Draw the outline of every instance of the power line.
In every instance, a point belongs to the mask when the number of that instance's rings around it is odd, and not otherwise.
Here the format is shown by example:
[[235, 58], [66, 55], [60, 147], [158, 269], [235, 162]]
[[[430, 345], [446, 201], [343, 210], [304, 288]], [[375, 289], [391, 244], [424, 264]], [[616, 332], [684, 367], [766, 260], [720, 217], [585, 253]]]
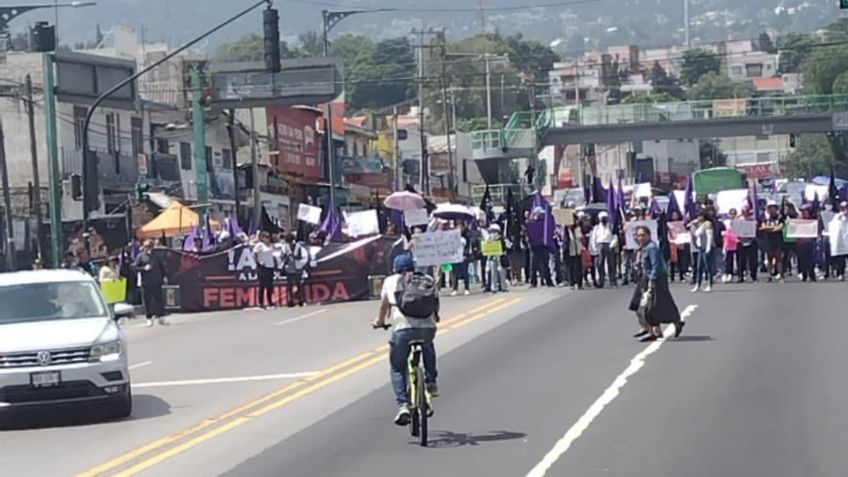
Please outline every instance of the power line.
[[[520, 5], [497, 7], [465, 8], [393, 8], [382, 11], [389, 12], [430, 13], [468, 13], [491, 12], [524, 11], [548, 8], [566, 7], [587, 4], [603, 2], [607, 0], [573, 0], [565, 1]], [[296, 3], [306, 5], [344, 9], [350, 9], [350, 5], [345, 5], [336, 3], [307, 0], [286, 0], [292, 3]], [[375, 13], [382, 10], [374, 10]], [[362, 10], [369, 11], [367, 8]]]

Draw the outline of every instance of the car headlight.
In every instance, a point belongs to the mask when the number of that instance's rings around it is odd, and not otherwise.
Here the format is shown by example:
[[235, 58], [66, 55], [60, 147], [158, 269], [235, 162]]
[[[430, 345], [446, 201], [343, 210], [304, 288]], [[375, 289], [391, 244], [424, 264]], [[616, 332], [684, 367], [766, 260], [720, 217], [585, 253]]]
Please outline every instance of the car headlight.
[[89, 360], [93, 362], [115, 360], [119, 358], [122, 352], [122, 346], [120, 341], [114, 341], [112, 342], [93, 345], [90, 352]]

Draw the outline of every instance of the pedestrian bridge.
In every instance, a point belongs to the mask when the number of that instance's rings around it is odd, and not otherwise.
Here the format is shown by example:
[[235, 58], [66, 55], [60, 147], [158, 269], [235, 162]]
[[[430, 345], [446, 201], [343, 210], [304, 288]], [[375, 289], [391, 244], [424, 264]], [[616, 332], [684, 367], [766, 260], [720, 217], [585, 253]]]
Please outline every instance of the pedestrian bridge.
[[528, 157], [534, 150], [547, 145], [558, 145], [600, 143], [617, 143], [641, 140], [707, 138], [800, 133], [816, 133], [848, 130], [848, 95], [803, 95], [780, 97], [747, 98], [661, 103], [554, 108], [540, 111], [533, 115], [528, 112], [516, 112], [503, 129], [471, 132], [474, 160]]

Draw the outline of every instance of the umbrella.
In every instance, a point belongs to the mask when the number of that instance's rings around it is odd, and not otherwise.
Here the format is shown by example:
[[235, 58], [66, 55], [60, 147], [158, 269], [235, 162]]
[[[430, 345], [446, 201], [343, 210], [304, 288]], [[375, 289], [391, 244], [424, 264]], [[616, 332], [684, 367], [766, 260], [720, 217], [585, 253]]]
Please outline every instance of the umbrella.
[[460, 204], [444, 203], [438, 205], [434, 211], [433, 216], [443, 219], [452, 220], [462, 220], [473, 219], [475, 216], [474, 212], [468, 207]]
[[390, 195], [383, 201], [386, 208], [405, 211], [406, 210], [421, 209], [426, 207], [426, 204], [422, 196], [416, 193], [408, 191], [400, 191]]

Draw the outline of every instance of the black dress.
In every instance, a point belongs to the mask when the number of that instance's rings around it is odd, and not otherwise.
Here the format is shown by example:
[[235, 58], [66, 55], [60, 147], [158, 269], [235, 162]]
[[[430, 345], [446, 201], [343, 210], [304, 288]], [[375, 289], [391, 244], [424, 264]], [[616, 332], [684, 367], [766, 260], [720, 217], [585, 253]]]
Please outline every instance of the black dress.
[[[681, 321], [679, 310], [670, 292], [667, 273], [661, 273], [656, 280], [654, 289], [646, 318], [647, 323], [653, 326], [669, 323], [676, 323]], [[648, 288], [648, 283], [644, 273], [644, 263], [643, 256], [645, 248], [643, 247], [637, 251], [637, 260], [634, 268], [638, 274], [638, 284], [629, 303], [628, 309], [635, 312], [638, 310], [640, 302], [644, 292]], [[663, 264], [659, 265], [664, 268]]]

